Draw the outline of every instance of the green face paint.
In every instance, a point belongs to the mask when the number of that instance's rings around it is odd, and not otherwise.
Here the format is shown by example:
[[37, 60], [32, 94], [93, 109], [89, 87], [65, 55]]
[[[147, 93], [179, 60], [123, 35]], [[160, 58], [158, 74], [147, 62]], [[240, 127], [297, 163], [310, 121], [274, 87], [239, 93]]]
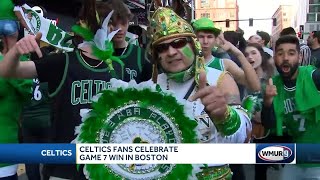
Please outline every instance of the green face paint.
[[189, 60], [193, 61], [194, 59], [194, 54], [192, 50], [189, 46], [185, 45], [187, 46], [185, 46], [182, 48], [181, 49], [182, 52], [184, 56], [188, 58]]

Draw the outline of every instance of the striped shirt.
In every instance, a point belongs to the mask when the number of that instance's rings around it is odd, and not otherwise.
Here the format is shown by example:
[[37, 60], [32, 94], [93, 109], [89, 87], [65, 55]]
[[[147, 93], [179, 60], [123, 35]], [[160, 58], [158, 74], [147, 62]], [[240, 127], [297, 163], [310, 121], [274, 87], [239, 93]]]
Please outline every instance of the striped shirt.
[[302, 55], [302, 60], [300, 65], [303, 66], [307, 66], [312, 64], [311, 57], [311, 51], [309, 47], [305, 44], [300, 44], [300, 52]]

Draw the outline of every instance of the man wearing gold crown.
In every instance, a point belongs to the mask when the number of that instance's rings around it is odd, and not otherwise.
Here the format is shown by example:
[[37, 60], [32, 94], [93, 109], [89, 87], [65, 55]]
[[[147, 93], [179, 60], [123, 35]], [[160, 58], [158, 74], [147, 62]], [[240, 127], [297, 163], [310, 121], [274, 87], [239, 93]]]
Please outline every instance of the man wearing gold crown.
[[[235, 82], [231, 76], [227, 73], [204, 66], [204, 60], [201, 54], [199, 42], [194, 38], [196, 37], [191, 26], [171, 9], [160, 7], [155, 11], [150, 20], [151, 41], [150, 50], [152, 57], [154, 66], [153, 81], [159, 85], [163, 89], [171, 90], [177, 98], [184, 98], [193, 101], [193, 115], [198, 124], [197, 129], [198, 143], [243, 143], [247, 136], [247, 132], [251, 130], [251, 125], [247, 114], [240, 105], [239, 91]], [[193, 165], [193, 175], [189, 179], [231, 179], [232, 173], [228, 165], [222, 164], [215, 164], [213, 162], [207, 166], [201, 165]], [[158, 75], [158, 69], [161, 69], [164, 73]]]

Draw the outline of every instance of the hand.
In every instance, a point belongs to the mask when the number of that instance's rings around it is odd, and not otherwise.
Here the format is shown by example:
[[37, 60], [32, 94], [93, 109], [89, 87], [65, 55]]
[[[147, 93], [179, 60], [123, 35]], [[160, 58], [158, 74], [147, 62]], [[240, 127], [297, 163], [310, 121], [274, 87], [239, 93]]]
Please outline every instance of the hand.
[[275, 85], [273, 85], [273, 81], [272, 78], [270, 78], [266, 86], [265, 94], [264, 98], [264, 102], [265, 106], [270, 107], [273, 101], [273, 97], [277, 95], [277, 89]]
[[219, 33], [221, 34], [217, 37], [216, 43], [217, 41], [217, 46], [221, 48], [225, 51], [227, 51], [231, 50], [234, 46], [233, 44], [226, 40], [225, 39], [223, 33]]
[[222, 91], [217, 87], [213, 86], [208, 86], [205, 72], [201, 72], [200, 74], [198, 91], [191, 97], [190, 98], [191, 101], [194, 101], [199, 98], [201, 99], [202, 103], [205, 107], [205, 111], [207, 112], [211, 119], [216, 121], [223, 120], [227, 117], [224, 116], [226, 115], [227, 107], [227, 102]]
[[38, 43], [40, 40], [42, 35], [41, 33], [37, 33], [36, 36], [32, 35], [28, 35], [23, 38], [16, 43], [15, 46], [16, 49], [18, 54], [21, 55], [28, 54], [32, 52], [36, 52], [36, 53], [40, 59], [43, 56], [39, 46]]

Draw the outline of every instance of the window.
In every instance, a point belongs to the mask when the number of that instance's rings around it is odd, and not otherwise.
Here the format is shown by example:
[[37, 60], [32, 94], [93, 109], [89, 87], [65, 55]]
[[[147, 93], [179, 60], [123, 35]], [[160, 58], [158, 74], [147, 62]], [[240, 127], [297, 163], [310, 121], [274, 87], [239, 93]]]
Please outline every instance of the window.
[[225, 7], [229, 8], [233, 8], [236, 7], [236, 4], [234, 0], [229, 1], [227, 0], [226, 0], [225, 5]]
[[235, 18], [234, 13], [230, 13], [230, 18], [234, 18], [234, 16]]
[[315, 29], [314, 25], [312, 24], [309, 25], [309, 30], [312, 31], [316, 30]]
[[283, 13], [283, 16], [286, 16], [286, 13]]
[[320, 19], [320, 13], [317, 13], [317, 20], [319, 23]]
[[287, 20], [287, 18], [284, 18], [283, 21], [286, 22]]
[[201, 7], [204, 7], [209, 5], [209, 0], [201, 0]]
[[210, 17], [210, 13], [201, 13], [201, 17], [211, 18]]
[[210, 13], [201, 13], [201, 17], [205, 17], [210, 18]]
[[307, 21], [312, 22], [316, 21], [316, 14], [312, 13], [308, 13], [307, 16]]
[[309, 4], [320, 4], [320, 0], [309, 0]]
[[320, 12], [320, 5], [309, 5], [309, 13], [315, 13]]

